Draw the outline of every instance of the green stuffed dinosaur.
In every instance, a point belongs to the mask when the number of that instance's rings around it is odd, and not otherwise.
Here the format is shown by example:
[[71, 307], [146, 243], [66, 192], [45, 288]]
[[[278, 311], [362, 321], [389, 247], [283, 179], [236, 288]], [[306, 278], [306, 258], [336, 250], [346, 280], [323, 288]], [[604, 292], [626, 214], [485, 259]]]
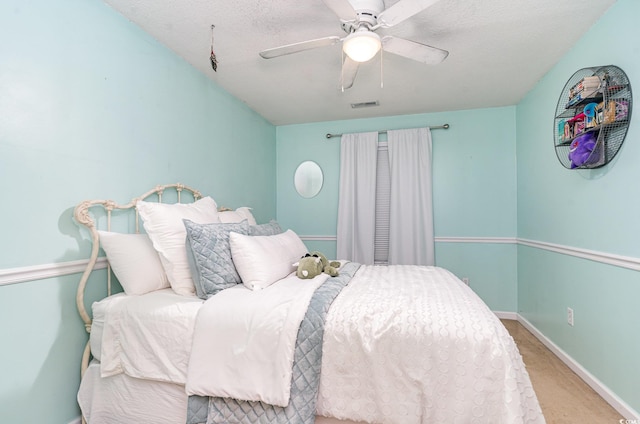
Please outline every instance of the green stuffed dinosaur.
[[340, 262], [336, 261], [328, 261], [326, 257], [320, 252], [315, 251], [311, 253], [308, 253], [298, 261], [297, 266], [296, 275], [302, 279], [311, 279], [324, 272], [325, 273], [333, 277], [337, 276], [339, 274], [338, 269], [340, 266]]

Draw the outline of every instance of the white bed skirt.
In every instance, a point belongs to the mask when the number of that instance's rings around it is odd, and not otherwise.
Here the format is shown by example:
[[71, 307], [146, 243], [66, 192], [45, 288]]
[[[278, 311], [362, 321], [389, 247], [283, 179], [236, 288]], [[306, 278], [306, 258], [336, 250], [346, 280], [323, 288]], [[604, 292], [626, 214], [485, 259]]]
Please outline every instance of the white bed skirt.
[[[133, 378], [123, 374], [105, 378], [100, 378], [100, 364], [94, 360], [89, 366], [82, 380], [78, 394], [78, 400], [82, 413], [88, 424], [124, 424], [139, 423], [168, 424], [182, 424], [186, 422], [187, 404], [187, 396], [183, 385]], [[316, 417], [315, 424], [359, 424], [354, 422], [324, 417]]]

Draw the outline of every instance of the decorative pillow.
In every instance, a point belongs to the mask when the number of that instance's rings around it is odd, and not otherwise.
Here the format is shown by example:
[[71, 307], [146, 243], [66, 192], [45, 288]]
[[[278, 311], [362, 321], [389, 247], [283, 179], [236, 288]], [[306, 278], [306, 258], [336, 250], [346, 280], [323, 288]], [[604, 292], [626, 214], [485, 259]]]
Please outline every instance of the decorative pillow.
[[198, 224], [186, 219], [184, 223], [187, 235], [186, 248], [192, 278], [194, 282], [196, 293], [201, 299], [207, 299], [221, 290], [234, 286], [242, 282], [232, 260], [229, 239], [229, 235], [231, 231], [241, 234], [247, 235], [249, 226], [246, 220], [239, 223], [224, 223]]
[[254, 236], [263, 236], [274, 235], [283, 233], [283, 231], [279, 224], [275, 220], [271, 220], [270, 222], [265, 224], [251, 225], [249, 229], [249, 235]]
[[127, 295], [139, 295], [170, 287], [170, 285], [158, 255], [149, 237], [145, 234], [126, 234], [102, 231], [98, 231], [101, 245], [105, 252], [110, 265], [116, 277]]
[[224, 223], [236, 223], [244, 221], [242, 220], [247, 220], [249, 225], [256, 225], [256, 221], [249, 207], [241, 207], [233, 211], [225, 211], [219, 212], [220, 221]]
[[291, 229], [281, 234], [268, 236], [249, 236], [231, 232], [230, 237], [231, 251], [234, 263], [244, 285], [253, 290], [260, 290], [285, 277], [296, 269], [292, 264], [307, 252], [307, 248], [298, 236]]
[[215, 201], [210, 197], [205, 197], [195, 202], [188, 204], [165, 204], [153, 202], [138, 201], [137, 208], [142, 219], [144, 227], [155, 248], [159, 255], [172, 289], [177, 293], [183, 295], [195, 295], [195, 290], [188, 263], [186, 251], [186, 230], [182, 219], [188, 219], [197, 223], [213, 223], [220, 222]]

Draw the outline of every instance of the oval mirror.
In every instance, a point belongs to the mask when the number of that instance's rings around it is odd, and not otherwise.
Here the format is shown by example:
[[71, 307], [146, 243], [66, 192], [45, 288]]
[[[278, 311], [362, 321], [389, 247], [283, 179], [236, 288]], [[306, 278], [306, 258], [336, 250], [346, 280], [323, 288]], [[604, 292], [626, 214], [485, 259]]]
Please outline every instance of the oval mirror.
[[319, 165], [313, 161], [305, 161], [300, 164], [295, 171], [294, 180], [294, 184], [297, 192], [304, 198], [311, 198], [317, 195], [321, 189], [323, 184], [323, 174]]

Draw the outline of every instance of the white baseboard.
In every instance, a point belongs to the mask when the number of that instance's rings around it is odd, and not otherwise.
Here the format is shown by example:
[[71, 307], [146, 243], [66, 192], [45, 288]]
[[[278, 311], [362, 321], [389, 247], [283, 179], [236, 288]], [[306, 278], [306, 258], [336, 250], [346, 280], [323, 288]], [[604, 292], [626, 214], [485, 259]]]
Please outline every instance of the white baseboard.
[[564, 363], [615, 409], [626, 419], [640, 422], [640, 414], [636, 411], [620, 398], [604, 384], [570, 356], [538, 330], [538, 329], [525, 318], [519, 314], [515, 314], [518, 321], [560, 359]]
[[518, 314], [515, 312], [494, 311], [493, 311], [496, 316], [500, 319], [514, 320], [518, 320]]

